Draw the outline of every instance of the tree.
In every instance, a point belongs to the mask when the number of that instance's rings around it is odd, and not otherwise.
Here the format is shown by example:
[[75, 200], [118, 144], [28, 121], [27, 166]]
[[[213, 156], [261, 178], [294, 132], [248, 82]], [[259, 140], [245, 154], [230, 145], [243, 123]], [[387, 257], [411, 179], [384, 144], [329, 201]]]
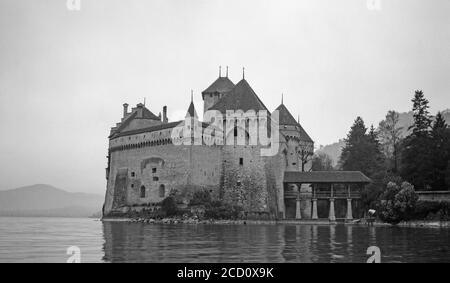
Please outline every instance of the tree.
[[301, 164], [301, 171], [304, 172], [305, 172], [305, 165], [312, 159], [313, 155], [313, 147], [311, 143], [300, 141], [299, 144], [300, 145], [296, 148], [297, 154], [300, 160]]
[[383, 180], [385, 175], [384, 160], [384, 156], [381, 151], [381, 145], [378, 139], [378, 135], [373, 126], [372, 125], [369, 134], [361, 117], [357, 117], [345, 141], [346, 143], [342, 151], [339, 163], [342, 170], [357, 171], [361, 171], [373, 180], [373, 182], [367, 186], [365, 186], [361, 193], [361, 201], [365, 209], [373, 208], [383, 188]]
[[400, 186], [396, 183], [390, 181], [387, 185], [386, 189], [383, 193], [381, 198], [381, 202], [379, 206], [379, 214], [380, 218], [384, 221], [392, 224], [396, 224], [402, 221], [408, 220], [413, 217], [418, 197], [414, 190], [414, 188], [411, 184], [407, 182], [403, 182]]
[[431, 187], [436, 190], [440, 190], [448, 188], [450, 185], [446, 179], [448, 169], [448, 165], [450, 161], [450, 130], [440, 112], [439, 111], [432, 126], [431, 134], [431, 152], [432, 174], [432, 178]]
[[361, 117], [357, 117], [348, 134], [346, 139], [344, 139], [345, 145], [342, 150], [340, 158], [339, 163], [340, 168], [344, 170], [360, 170], [364, 167], [365, 162], [365, 158], [367, 151], [367, 140], [366, 133], [367, 129], [364, 124], [364, 122]]
[[429, 106], [428, 105], [429, 101], [424, 97], [423, 91], [416, 89], [414, 97], [412, 100], [413, 104], [413, 112], [414, 124], [408, 129], [412, 129], [414, 135], [428, 134], [431, 123], [432, 120], [428, 110]]
[[312, 171], [330, 171], [334, 169], [332, 164], [332, 160], [330, 156], [325, 153], [318, 153], [314, 155], [312, 159]]
[[370, 152], [369, 160], [371, 161], [368, 165], [367, 174], [377, 182], [381, 183], [382, 180], [385, 176], [385, 170], [384, 166], [385, 162], [385, 158], [381, 150], [381, 145], [378, 138], [378, 134], [374, 128], [372, 124], [368, 135], [369, 145], [369, 154]]
[[345, 145], [342, 151], [339, 163], [341, 169], [349, 171], [361, 171], [369, 177], [381, 181], [384, 176], [384, 166], [383, 168], [384, 158], [380, 148], [380, 144], [377, 135], [372, 125], [370, 132], [366, 134], [367, 130], [361, 117], [357, 117], [349, 132], [345, 141]]
[[408, 129], [412, 129], [412, 133], [406, 137], [403, 144], [401, 176], [413, 184], [416, 188], [421, 189], [429, 190], [432, 182], [432, 171], [431, 150], [432, 144], [430, 136], [431, 117], [428, 111], [428, 101], [424, 96], [422, 91], [416, 91], [413, 100], [413, 112], [414, 124]]
[[401, 134], [403, 129], [404, 128], [398, 125], [399, 119], [399, 115], [396, 111], [390, 110], [387, 114], [384, 120], [379, 123], [378, 131], [383, 151], [385, 155], [393, 164], [392, 169], [394, 173], [398, 173], [398, 158], [399, 144], [401, 140]]

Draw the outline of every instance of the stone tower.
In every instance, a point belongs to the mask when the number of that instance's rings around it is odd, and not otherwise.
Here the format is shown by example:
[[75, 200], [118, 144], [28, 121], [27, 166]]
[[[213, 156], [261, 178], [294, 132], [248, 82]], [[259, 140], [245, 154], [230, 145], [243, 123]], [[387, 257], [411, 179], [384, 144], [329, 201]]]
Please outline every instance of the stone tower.
[[235, 85], [234, 84], [228, 77], [228, 69], [227, 67], [227, 72], [225, 77], [221, 77], [221, 73], [219, 70], [219, 78], [210, 85], [207, 89], [202, 92], [202, 96], [204, 103], [204, 113], [208, 110], [214, 105], [224, 96], [233, 89]]

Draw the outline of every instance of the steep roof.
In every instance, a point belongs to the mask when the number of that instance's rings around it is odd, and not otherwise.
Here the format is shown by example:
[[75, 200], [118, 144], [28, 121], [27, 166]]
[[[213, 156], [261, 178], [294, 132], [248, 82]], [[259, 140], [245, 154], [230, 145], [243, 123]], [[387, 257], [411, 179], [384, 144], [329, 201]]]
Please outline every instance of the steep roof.
[[284, 173], [284, 182], [295, 183], [370, 183], [373, 181], [365, 175], [359, 171], [323, 171], [301, 172], [288, 171]]
[[300, 133], [300, 139], [304, 141], [313, 142], [313, 140], [311, 138], [299, 123], [298, 125]]
[[195, 107], [193, 103], [193, 102], [192, 100], [189, 106], [188, 110], [186, 114], [186, 117], [198, 117], [197, 113], [195, 109]]
[[253, 110], [257, 111], [262, 110], [268, 110], [266, 107], [253, 90], [245, 79], [242, 79], [236, 86], [221, 99], [209, 109], [213, 110], [217, 110], [224, 113], [228, 110], [242, 110], [245, 112], [249, 110]]
[[275, 109], [279, 111], [279, 125], [295, 126], [299, 128], [298, 129], [300, 133], [300, 139], [304, 141], [310, 142], [314, 142], [303, 128], [295, 119], [283, 103]]
[[160, 121], [161, 119], [161, 118], [157, 116], [144, 106], [143, 107], [142, 114], [142, 118], [147, 119], [157, 120]]
[[274, 110], [278, 110], [279, 112], [279, 124], [282, 125], [295, 125], [295, 126], [299, 125], [299, 124], [292, 115], [283, 103]]
[[138, 119], [146, 119], [150, 120], [161, 121], [160, 117], [159, 117], [154, 114], [141, 103], [140, 103], [135, 107], [137, 108], [133, 108], [131, 113], [125, 117], [125, 119], [121, 122], [119, 126], [113, 130], [109, 137], [115, 136], [116, 135], [124, 130], [133, 120]]
[[233, 82], [227, 77], [220, 77], [210, 85], [207, 89], [202, 92], [202, 94], [207, 93], [216, 93], [214, 92], [222, 93], [231, 91], [235, 86]]
[[[173, 128], [183, 125], [184, 121], [186, 120], [179, 120], [181, 121], [176, 121], [168, 123], [161, 124], [143, 128], [127, 131], [121, 132], [113, 136], [113, 138], [138, 134], [156, 131]], [[210, 126], [209, 124], [205, 123], [201, 123], [202, 128], [206, 128]]]

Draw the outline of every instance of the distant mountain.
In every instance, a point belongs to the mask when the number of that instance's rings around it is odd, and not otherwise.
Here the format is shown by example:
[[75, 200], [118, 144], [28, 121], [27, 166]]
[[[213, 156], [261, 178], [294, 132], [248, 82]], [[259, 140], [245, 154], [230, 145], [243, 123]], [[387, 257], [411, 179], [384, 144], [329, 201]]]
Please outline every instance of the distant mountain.
[[329, 145], [323, 146], [316, 150], [316, 153], [324, 153], [328, 155], [331, 158], [333, 167], [334, 166], [336, 166], [343, 148], [345, 145], [345, 141], [343, 139], [339, 140], [339, 141]]
[[82, 193], [70, 193], [52, 186], [43, 184], [38, 184], [30, 186], [15, 189], [0, 191], [0, 216], [38, 216], [61, 217], [89, 217], [101, 211], [104, 199], [102, 195]]
[[[337, 142], [324, 146], [322, 146], [315, 152], [320, 153], [324, 153], [330, 156], [333, 162], [333, 166], [336, 166], [343, 148], [345, 145], [345, 141], [342, 139]], [[413, 112], [411, 111], [409, 112], [399, 113], [399, 126], [403, 128], [401, 135], [403, 137], [407, 136], [411, 131], [407, 129], [413, 124]], [[441, 112], [446, 122], [450, 125], [450, 109], [447, 109]], [[377, 124], [373, 126], [378, 126]]]

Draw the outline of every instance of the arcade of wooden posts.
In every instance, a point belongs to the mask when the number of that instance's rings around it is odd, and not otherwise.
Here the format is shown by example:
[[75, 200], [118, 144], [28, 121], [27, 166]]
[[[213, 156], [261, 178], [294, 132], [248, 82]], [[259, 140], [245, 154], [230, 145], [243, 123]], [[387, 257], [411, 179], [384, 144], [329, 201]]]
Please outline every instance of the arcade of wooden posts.
[[[302, 219], [302, 203], [309, 205], [311, 202], [311, 211], [305, 219], [319, 219], [318, 214], [318, 200], [327, 200], [329, 209], [328, 218], [331, 221], [336, 221], [335, 206], [335, 200], [340, 199], [347, 200], [345, 220], [353, 220], [352, 200], [361, 198], [361, 191], [363, 187], [372, 182], [372, 180], [359, 171], [325, 171], [303, 172], [287, 171], [284, 175], [284, 196], [285, 208], [287, 201], [291, 203], [295, 199], [295, 219]], [[290, 216], [285, 213], [284, 218], [294, 218]], [[306, 188], [302, 187], [302, 184], [309, 184]]]

